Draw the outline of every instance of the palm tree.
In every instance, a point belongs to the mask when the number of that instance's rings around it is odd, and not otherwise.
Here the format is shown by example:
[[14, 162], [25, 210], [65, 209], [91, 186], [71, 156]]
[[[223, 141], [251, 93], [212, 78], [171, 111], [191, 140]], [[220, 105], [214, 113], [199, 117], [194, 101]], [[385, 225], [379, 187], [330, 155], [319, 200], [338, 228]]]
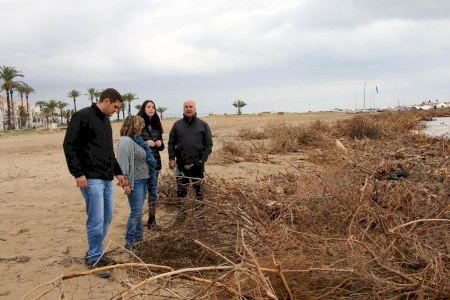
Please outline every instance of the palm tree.
[[[27, 108], [27, 115], [30, 116], [29, 104], [29, 94], [34, 92], [34, 88], [28, 85], [26, 85], [25, 89], [25, 93]], [[28, 126], [32, 125], [31, 124], [32, 118], [30, 117], [30, 122], [28, 122]]]
[[64, 111], [63, 110], [63, 115], [66, 119], [68, 124], [75, 111], [73, 109], [69, 109]]
[[10, 90], [10, 100], [12, 115], [12, 123], [14, 124], [14, 128], [18, 123], [16, 123], [16, 108], [14, 107], [13, 94], [14, 90], [22, 83], [19, 81], [15, 81], [17, 82], [14, 82], [11, 89]]
[[39, 107], [42, 111], [43, 107], [45, 107], [47, 103], [46, 101], [37, 101], [35, 104], [35, 106], [39, 106]]
[[23, 101], [23, 97], [26, 91], [27, 84], [23, 83], [19, 83], [15, 85], [15, 90], [19, 93], [21, 100], [21, 105], [19, 109], [19, 113], [18, 115], [20, 120], [19, 121], [19, 125], [22, 129], [26, 124], [26, 121], [28, 117], [27, 111], [25, 110]]
[[165, 107], [157, 107], [156, 110], [159, 114], [160, 112], [161, 119], [163, 119], [163, 113], [168, 109]]
[[72, 89], [74, 90], [69, 91], [67, 95], [68, 97], [73, 98], [74, 105], [74, 109], [75, 111], [77, 110], [76, 107], [76, 98], [80, 96], [80, 92], [78, 90]]
[[241, 108], [247, 105], [247, 103], [246, 103], [242, 100], [239, 100], [235, 101], [232, 105], [237, 108], [237, 114], [240, 115], [241, 115]]
[[44, 118], [43, 120], [44, 116], [44, 110], [47, 104], [47, 102], [45, 101], [37, 101], [35, 104], [35, 106], [38, 106], [40, 110], [41, 120], [42, 125], [45, 125], [43, 124]]
[[36, 102], [36, 106], [39, 106], [43, 115], [46, 115], [47, 119], [50, 117], [54, 123], [54, 109], [58, 107], [58, 103], [57, 101], [52, 99], [47, 102], [45, 101], [40, 101]]
[[122, 107], [118, 109], [117, 114], [117, 120], [120, 120], [120, 113], [123, 108], [123, 106], [120, 106]]
[[87, 91], [87, 95], [89, 95], [89, 99], [91, 100], [91, 104], [95, 103], [93, 101], [93, 100], [95, 97], [97, 101], [96, 93], [97, 95], [98, 91], [94, 88], [88, 88]]
[[21, 105], [23, 108], [23, 96], [25, 95], [27, 84], [25, 83], [20, 83], [16, 85], [15, 90], [19, 93], [21, 100]]
[[122, 105], [120, 109], [122, 112], [123, 119], [125, 120], [125, 109], [126, 105]]
[[65, 102], [61, 101], [57, 101], [56, 106], [60, 111], [61, 124], [63, 124], [63, 112], [64, 108], [68, 106], [69, 104]]
[[8, 125], [8, 129], [11, 129], [13, 127], [12, 122], [11, 107], [12, 99], [11, 100], [10, 97], [10, 92], [11, 94], [11, 98], [12, 98], [12, 90], [17, 82], [14, 78], [20, 77], [24, 77], [24, 75], [22, 74], [12, 66], [1, 66], [0, 69], [0, 78], [2, 81], [1, 88], [5, 90], [6, 91], [7, 99], [7, 109]]
[[45, 105], [42, 109], [41, 114], [42, 114], [42, 118], [45, 118], [46, 122], [45, 124], [48, 125], [50, 122], [49, 117], [50, 119], [51, 113], [50, 108], [46, 106]]
[[98, 102], [102, 92], [103, 91], [97, 90], [96, 91], [94, 94], [94, 96], [96, 100], [96, 102]]
[[19, 128], [23, 129], [26, 125], [27, 118], [27, 114], [25, 109], [23, 105], [21, 105], [20, 107], [19, 105], [18, 111], [19, 121], [18, 119]]
[[122, 97], [124, 101], [124, 102], [128, 102], [128, 116], [132, 115], [131, 114], [131, 102], [137, 99], [138, 99], [137, 95], [133, 93], [129, 92], [128, 92], [124, 94], [123, 93]]

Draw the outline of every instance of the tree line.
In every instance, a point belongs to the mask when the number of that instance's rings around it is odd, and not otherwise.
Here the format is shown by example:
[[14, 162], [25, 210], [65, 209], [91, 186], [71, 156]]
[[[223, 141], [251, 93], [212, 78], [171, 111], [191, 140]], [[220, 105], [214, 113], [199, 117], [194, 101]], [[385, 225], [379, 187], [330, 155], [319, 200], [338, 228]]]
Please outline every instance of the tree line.
[[[6, 93], [7, 129], [26, 128], [32, 126], [33, 120], [42, 123], [56, 123], [58, 119], [61, 124], [69, 121], [72, 116], [77, 110], [77, 100], [82, 94], [78, 89], [72, 89], [67, 93], [67, 97], [71, 98], [73, 102], [73, 109], [66, 109], [70, 105], [66, 102], [53, 99], [46, 101], [37, 101], [34, 106], [39, 107], [40, 113], [32, 116], [29, 98], [30, 94], [35, 92], [34, 88], [20, 79], [24, 77], [23, 73], [12, 66], [0, 66], [0, 91]], [[120, 119], [121, 113], [124, 120], [126, 114], [131, 116], [131, 102], [140, 98], [135, 93], [127, 92], [122, 95], [124, 103], [121, 108], [117, 113], [117, 119]], [[94, 88], [87, 88], [85, 92], [92, 104], [97, 103], [103, 90]], [[15, 108], [14, 99], [14, 91], [20, 96], [21, 104]], [[161, 118], [163, 118], [163, 114], [168, 108], [160, 106], [155, 109], [160, 113]], [[136, 105], [135, 108], [139, 110], [141, 105]], [[26, 101], [26, 105], [24, 105], [24, 96]]]
[[[22, 128], [31, 127], [33, 122], [30, 110], [29, 95], [35, 92], [34, 88], [20, 79], [25, 76], [13, 66], [0, 66], [1, 91], [6, 91], [7, 109], [7, 129], [13, 129], [17, 127]], [[59, 111], [59, 120], [62, 125], [65, 119], [68, 122], [73, 114], [77, 109], [77, 99], [82, 94], [79, 90], [73, 89], [67, 93], [67, 97], [72, 99], [74, 109], [66, 109], [69, 104], [63, 101], [56, 100], [38, 101], [34, 105], [39, 107], [41, 113], [35, 119], [41, 118], [41, 122], [56, 122], [58, 115], [54, 112], [57, 108]], [[134, 92], [127, 92], [122, 95], [124, 102], [121, 108], [117, 113], [117, 119], [120, 120], [120, 114], [122, 114], [122, 118], [125, 119], [125, 113], [131, 116], [131, 102], [140, 98]], [[87, 88], [85, 95], [87, 95], [92, 104], [98, 103], [102, 90], [94, 88]], [[247, 105], [243, 100], [237, 100], [231, 104], [237, 109], [238, 116], [242, 113], [242, 108]], [[14, 100], [13, 98], [14, 92], [17, 92], [21, 100], [19, 107], [14, 107]], [[163, 119], [163, 114], [168, 108], [160, 106], [155, 109]], [[142, 107], [139, 105], [134, 106], [138, 110]], [[24, 96], [26, 101], [26, 107], [24, 104]]]
[[[74, 109], [63, 110], [70, 104], [62, 101], [51, 100], [47, 101], [40, 101], [36, 102], [36, 106], [39, 106], [41, 112], [47, 123], [51, 122], [55, 122], [57, 115], [55, 112], [55, 109], [59, 109], [59, 115], [61, 124], [63, 124], [65, 119], [68, 122], [72, 116], [77, 110], [77, 98], [83, 94], [79, 90], [73, 89], [67, 93], [67, 97], [71, 98], [73, 102]], [[125, 119], [125, 115], [131, 115], [131, 102], [140, 98], [134, 93], [130, 92], [127, 92], [122, 95], [124, 102], [120, 109], [117, 113], [117, 120], [120, 120], [122, 114], [122, 118]], [[87, 88], [86, 91], [89, 98], [92, 104], [97, 103], [103, 90], [92, 88]], [[163, 118], [163, 113], [168, 109], [165, 107], [160, 107], [155, 108], [160, 114], [161, 118]], [[135, 107], [138, 111], [141, 107], [141, 105], [136, 105]]]
[[[120, 109], [117, 113], [117, 119], [120, 120], [120, 115], [121, 113], [124, 120], [126, 111], [128, 116], [131, 115], [131, 102], [140, 98], [135, 93], [131, 92], [127, 92], [122, 94], [122, 99], [123, 97], [124, 102]], [[102, 90], [98, 90], [94, 88], [87, 88], [87, 94], [84, 94], [89, 96], [91, 103], [97, 103], [102, 92]], [[68, 92], [68, 97], [73, 98], [74, 108], [76, 112], [76, 99], [82, 94], [78, 90], [74, 89]], [[163, 118], [163, 114], [168, 108], [160, 106], [156, 108], [156, 111], [160, 113], [161, 118]], [[135, 105], [135, 107], [138, 111], [141, 107], [141, 105]]]

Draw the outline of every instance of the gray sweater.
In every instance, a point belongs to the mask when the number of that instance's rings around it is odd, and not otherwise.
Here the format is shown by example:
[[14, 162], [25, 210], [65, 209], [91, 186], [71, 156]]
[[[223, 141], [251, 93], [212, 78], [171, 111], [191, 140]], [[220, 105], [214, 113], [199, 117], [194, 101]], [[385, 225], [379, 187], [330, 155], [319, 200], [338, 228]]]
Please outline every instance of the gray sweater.
[[[128, 178], [131, 189], [134, 189], [134, 181], [136, 178], [135, 173], [136, 169], [135, 162], [135, 146], [139, 147], [129, 136], [124, 136], [119, 139], [117, 150], [117, 153], [116, 157], [123, 174], [127, 178]], [[145, 159], [142, 163], [146, 163]], [[146, 172], [148, 175], [148, 170]]]

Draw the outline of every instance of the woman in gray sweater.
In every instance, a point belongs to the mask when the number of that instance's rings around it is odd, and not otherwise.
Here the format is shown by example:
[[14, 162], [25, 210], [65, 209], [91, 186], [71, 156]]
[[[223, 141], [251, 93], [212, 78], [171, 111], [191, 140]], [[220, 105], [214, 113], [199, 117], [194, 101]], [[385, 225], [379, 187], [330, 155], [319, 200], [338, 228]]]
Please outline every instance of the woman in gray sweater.
[[121, 168], [124, 177], [128, 179], [129, 187], [124, 187], [127, 194], [130, 207], [130, 213], [127, 224], [125, 238], [126, 242], [125, 247], [130, 249], [132, 245], [143, 240], [143, 232], [142, 219], [143, 207], [147, 189], [148, 180], [150, 176], [150, 167], [147, 161], [147, 152], [136, 141], [141, 132], [144, 125], [144, 120], [138, 116], [128, 116], [125, 120], [120, 131], [121, 138], [119, 140], [117, 151], [117, 160]]

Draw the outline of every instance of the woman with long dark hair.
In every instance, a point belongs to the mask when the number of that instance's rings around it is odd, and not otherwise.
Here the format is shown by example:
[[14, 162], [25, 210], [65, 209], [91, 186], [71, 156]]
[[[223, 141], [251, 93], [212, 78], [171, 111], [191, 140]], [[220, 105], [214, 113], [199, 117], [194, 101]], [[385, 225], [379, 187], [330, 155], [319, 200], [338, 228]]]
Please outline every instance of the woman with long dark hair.
[[[141, 133], [141, 135], [146, 142], [150, 147], [157, 162], [155, 170], [156, 170], [156, 181], [157, 179], [162, 166], [161, 161], [160, 151], [164, 150], [164, 144], [162, 139], [163, 129], [160, 118], [156, 112], [156, 106], [153, 100], [147, 100], [143, 102], [143, 103], [137, 115], [142, 117], [145, 121], [145, 125]], [[153, 229], [157, 228], [156, 217], [156, 210], [158, 201], [157, 197], [150, 195], [156, 195], [156, 191], [148, 191], [149, 209], [149, 217], [147, 225], [149, 229]], [[150, 184], [148, 188], [151, 188]]]

